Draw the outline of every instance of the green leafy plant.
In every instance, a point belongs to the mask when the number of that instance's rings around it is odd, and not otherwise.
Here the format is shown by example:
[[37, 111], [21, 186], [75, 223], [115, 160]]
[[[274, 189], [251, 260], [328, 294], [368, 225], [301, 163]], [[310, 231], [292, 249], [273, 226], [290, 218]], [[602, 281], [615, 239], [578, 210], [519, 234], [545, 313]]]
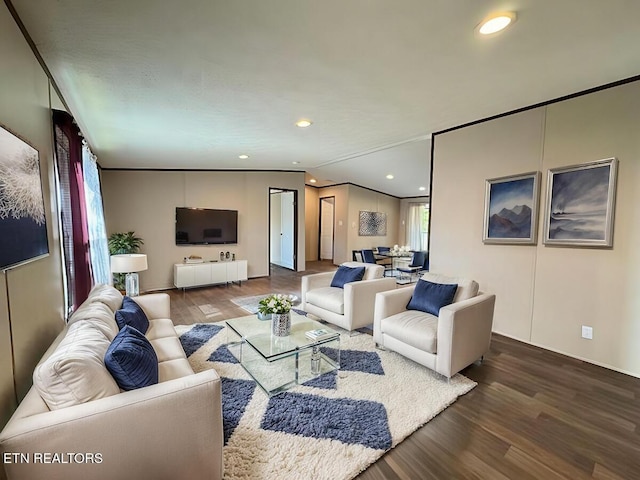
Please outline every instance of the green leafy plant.
[[140, 237], [135, 236], [134, 231], [123, 233], [113, 233], [108, 239], [109, 255], [124, 254], [129, 254], [138, 253], [140, 248], [144, 243]]
[[[108, 246], [110, 255], [129, 254], [139, 253], [140, 248], [144, 243], [140, 237], [137, 237], [132, 230], [128, 232], [120, 232], [111, 234], [108, 239]], [[125, 289], [125, 274], [121, 273], [113, 273], [114, 287], [122, 291]]]
[[292, 306], [292, 304], [288, 296], [280, 294], [275, 294], [267, 297], [259, 301], [259, 305], [258, 310], [261, 314], [279, 314], [288, 313]]

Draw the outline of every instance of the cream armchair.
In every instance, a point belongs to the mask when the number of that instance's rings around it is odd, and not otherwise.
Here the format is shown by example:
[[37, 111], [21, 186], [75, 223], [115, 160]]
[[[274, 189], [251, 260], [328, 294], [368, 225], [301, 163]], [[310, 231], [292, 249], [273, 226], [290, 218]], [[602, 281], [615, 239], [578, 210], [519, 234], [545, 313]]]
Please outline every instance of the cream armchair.
[[426, 273], [421, 278], [431, 283], [444, 284], [458, 284], [452, 304], [440, 308], [438, 316], [416, 310], [406, 310], [416, 285], [376, 294], [374, 321], [374, 340], [377, 346], [394, 351], [449, 378], [481, 357], [489, 351], [495, 300], [495, 295], [478, 292], [478, 282], [468, 279], [449, 277], [432, 273]]
[[395, 278], [383, 278], [384, 266], [357, 262], [346, 262], [341, 265], [349, 267], [365, 267], [363, 280], [347, 283], [342, 288], [330, 286], [335, 272], [325, 272], [302, 277], [301, 294], [301, 309], [326, 321], [350, 331], [369, 325], [373, 322], [375, 297], [377, 293], [394, 289], [396, 285]]

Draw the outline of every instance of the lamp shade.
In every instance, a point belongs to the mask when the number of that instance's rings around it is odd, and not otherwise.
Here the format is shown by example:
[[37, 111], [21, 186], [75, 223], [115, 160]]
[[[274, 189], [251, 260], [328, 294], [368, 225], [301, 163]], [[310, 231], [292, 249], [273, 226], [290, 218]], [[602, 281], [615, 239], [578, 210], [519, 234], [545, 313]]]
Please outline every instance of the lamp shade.
[[126, 273], [137, 272], [147, 270], [147, 256], [144, 254], [121, 254], [117, 255], [110, 256], [111, 270], [112, 273]]

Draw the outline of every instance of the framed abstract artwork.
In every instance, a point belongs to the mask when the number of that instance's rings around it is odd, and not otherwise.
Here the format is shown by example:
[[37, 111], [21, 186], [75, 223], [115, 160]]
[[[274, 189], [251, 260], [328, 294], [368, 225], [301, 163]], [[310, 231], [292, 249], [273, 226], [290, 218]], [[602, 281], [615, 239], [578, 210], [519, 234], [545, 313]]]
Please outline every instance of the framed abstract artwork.
[[539, 197], [540, 172], [531, 172], [522, 174], [490, 179], [486, 180], [483, 240], [484, 244], [535, 244], [537, 236], [537, 217]]
[[44, 202], [41, 183], [38, 151], [6, 129], [0, 127], [0, 232], [0, 270], [5, 270], [42, 257], [49, 254]]
[[386, 213], [379, 212], [359, 211], [359, 236], [385, 236], [387, 233]]
[[613, 247], [613, 228], [616, 188], [617, 166], [617, 158], [609, 158], [592, 162], [549, 170], [547, 180], [547, 197], [544, 215], [544, 244], [549, 245], [556, 245], [602, 247]]

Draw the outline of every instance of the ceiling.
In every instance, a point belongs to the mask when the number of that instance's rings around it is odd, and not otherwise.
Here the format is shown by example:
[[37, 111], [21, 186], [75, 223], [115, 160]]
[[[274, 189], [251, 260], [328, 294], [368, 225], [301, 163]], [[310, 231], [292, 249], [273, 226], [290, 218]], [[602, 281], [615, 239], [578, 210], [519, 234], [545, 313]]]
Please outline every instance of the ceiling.
[[[625, 0], [448, 0], [200, 0], [164, 1], [10, 0], [103, 168], [148, 168], [300, 170], [319, 180], [318, 185], [349, 182], [399, 197], [424, 196], [429, 185], [430, 134], [438, 131], [640, 74], [640, 2]], [[499, 10], [517, 11], [518, 21], [499, 35], [481, 39], [473, 30], [486, 15]], [[303, 130], [293, 124], [301, 118], [311, 119], [312, 126]]]

